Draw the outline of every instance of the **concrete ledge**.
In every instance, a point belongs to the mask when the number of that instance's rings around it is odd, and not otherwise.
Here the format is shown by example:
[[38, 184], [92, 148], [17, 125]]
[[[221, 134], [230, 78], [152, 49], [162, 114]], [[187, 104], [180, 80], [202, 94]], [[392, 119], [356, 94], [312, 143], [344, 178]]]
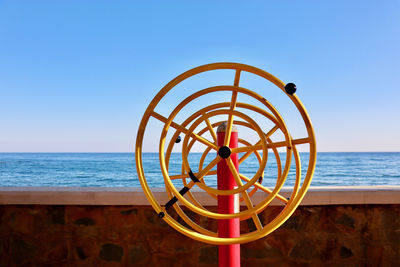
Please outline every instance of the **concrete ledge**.
[[[120, 188], [86, 187], [0, 187], [0, 205], [31, 205], [132, 205], [150, 205], [141, 188]], [[311, 187], [300, 205], [332, 205], [355, 204], [400, 204], [400, 186], [355, 186], [349, 187]], [[197, 199], [204, 205], [216, 206], [216, 201], [210, 197], [205, 192], [197, 191], [193, 191]], [[156, 198], [162, 203], [166, 203], [168, 199], [164, 189], [160, 188], [155, 188], [153, 192]], [[265, 193], [258, 191], [253, 197], [256, 202], [261, 199], [265, 198]], [[281, 194], [286, 197], [290, 195], [290, 188], [283, 188]], [[282, 202], [275, 200], [270, 204], [275, 205], [282, 205]]]

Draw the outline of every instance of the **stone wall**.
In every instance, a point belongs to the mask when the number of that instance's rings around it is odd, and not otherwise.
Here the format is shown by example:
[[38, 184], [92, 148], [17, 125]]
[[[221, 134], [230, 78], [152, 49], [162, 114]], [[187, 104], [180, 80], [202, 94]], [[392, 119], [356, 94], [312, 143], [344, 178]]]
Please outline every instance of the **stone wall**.
[[[0, 266], [158, 266], [217, 266], [217, 247], [194, 241], [178, 233], [158, 218], [150, 206], [95, 206], [73, 205], [0, 205]], [[265, 238], [241, 246], [242, 266], [400, 266], [400, 204], [391, 205], [360, 205], [300, 206], [289, 220], [277, 230]], [[271, 207], [261, 214], [266, 218], [279, 212], [280, 207]]]

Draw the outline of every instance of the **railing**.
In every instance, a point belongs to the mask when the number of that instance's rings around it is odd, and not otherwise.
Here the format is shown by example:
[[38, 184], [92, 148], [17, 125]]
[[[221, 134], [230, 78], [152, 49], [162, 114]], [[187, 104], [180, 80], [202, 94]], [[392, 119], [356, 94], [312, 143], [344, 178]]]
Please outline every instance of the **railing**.
[[[0, 187], [0, 205], [25, 204], [56, 205], [149, 205], [141, 188], [131, 188], [83, 187]], [[354, 204], [400, 204], [400, 186], [354, 186], [330, 187], [311, 187], [300, 205], [331, 205]], [[207, 193], [198, 191], [196, 194], [198, 200], [205, 205], [215, 205], [215, 201], [208, 196]], [[168, 201], [165, 189], [161, 188], [155, 191], [155, 197], [159, 199], [161, 203]], [[290, 194], [288, 189], [283, 188], [280, 194], [286, 197]], [[264, 192], [257, 192], [254, 196], [256, 202], [258, 197], [263, 197]], [[281, 205], [282, 202], [275, 200], [271, 205]]]

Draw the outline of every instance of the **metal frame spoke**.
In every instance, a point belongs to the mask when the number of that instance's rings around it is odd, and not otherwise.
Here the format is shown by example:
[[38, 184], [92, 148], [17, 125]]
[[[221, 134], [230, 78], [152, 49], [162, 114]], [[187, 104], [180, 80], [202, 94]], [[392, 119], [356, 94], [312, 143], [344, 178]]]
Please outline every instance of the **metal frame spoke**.
[[198, 172], [196, 177], [198, 177], [196, 178], [200, 180], [204, 177], [203, 176], [207, 175], [212, 168], [216, 165], [218, 164], [218, 163], [222, 158], [217, 155], [215, 159], [209, 163], [206, 167], [199, 172]]
[[292, 139], [292, 144], [294, 145], [298, 145], [303, 144], [310, 143], [310, 138], [308, 137], [306, 138]]
[[[184, 173], [186, 174], [173, 175], [169, 176], [171, 180], [175, 180], [180, 179], [188, 178], [190, 177], [188, 173]], [[205, 176], [212, 175], [216, 175], [217, 173], [217, 172], [215, 169], [214, 171], [210, 171], [206, 174], [202, 176], [204, 177]], [[197, 178], [198, 174], [198, 173], [194, 173], [194, 174]]]
[[[261, 150], [263, 149], [262, 144], [258, 144], [258, 142], [256, 145], [244, 147], [233, 148], [231, 151], [234, 153], [253, 152], [257, 150]], [[267, 143], [267, 148], [273, 148], [284, 147], [288, 147], [287, 141], [281, 141], [277, 142]], [[292, 142], [293, 145], [305, 144], [310, 142], [309, 138], [301, 138], [299, 139], [293, 139]]]
[[[211, 175], [210, 172], [210, 171], [214, 166], [218, 164], [218, 163], [222, 158], [221, 159], [218, 155], [213, 161], [209, 163], [206, 167], [199, 172], [197, 173], [196, 178], [202, 182], [203, 181], [203, 177], [207, 175]], [[186, 186], [187, 187], [190, 189], [196, 184], [192, 179]]]
[[204, 116], [205, 118], [205, 123], [206, 121], [207, 127], [213, 139], [215, 144], [217, 144], [217, 136], [213, 128], [211, 123], [210, 122], [208, 118], [207, 117], [206, 119], [205, 114], [203, 114], [203, 118]]
[[[213, 148], [214, 150], [218, 150], [218, 149], [217, 145], [198, 135], [192, 132], [189, 132], [189, 130], [182, 126], [172, 121], [171, 124], [172, 127], [176, 129], [185, 134], [189, 134], [189, 135], [197, 140], [202, 143], [209, 147]], [[153, 111], [150, 115], [162, 122], [166, 123], [168, 119], [163, 116], [160, 114]]]
[[235, 75], [234, 82], [234, 86], [239, 86], [239, 82], [241, 73], [241, 70], [236, 70]]
[[[227, 128], [226, 129], [224, 142], [224, 146], [229, 146], [229, 142], [231, 134], [233, 122], [233, 114], [231, 113], [229, 113], [228, 118]], [[230, 108], [231, 111], [235, 110], [237, 101], [237, 97], [238, 93], [237, 91], [233, 91], [232, 94]]]
[[253, 152], [258, 150], [262, 150], [263, 148], [262, 144], [260, 144], [258, 145], [249, 146], [234, 148], [232, 148], [231, 151], [232, 154], [238, 153], [249, 152]]
[[[264, 186], [257, 182], [256, 181], [253, 185], [263, 191], [270, 194], [270, 193], [274, 192], [272, 190]], [[279, 194], [277, 194], [276, 197], [278, 199], [285, 203], [288, 203], [288, 199], [285, 197]], [[251, 179], [241, 174], [239, 174], [240, 178], [246, 181], [247, 182], [251, 181]]]
[[[276, 125], [266, 133], [264, 135], [266, 139], [267, 139], [278, 129], [280, 128]], [[239, 164], [240, 164], [251, 155], [254, 151], [249, 151], [245, 153], [239, 160]], [[260, 140], [254, 145], [259, 145], [261, 142], [261, 140]]]
[[[229, 168], [238, 186], [243, 186], [243, 184], [231, 158], [227, 158], [226, 161]], [[242, 193], [243, 199], [245, 200], [246, 206], [250, 209], [254, 207], [252, 203], [251, 199], [246, 190], [243, 190]], [[254, 212], [251, 216], [257, 229], [259, 230], [263, 229], [262, 224], [257, 214], [255, 213]]]
[[[276, 142], [268, 143], [267, 146], [268, 148], [281, 147], [287, 147], [287, 141], [278, 141], [280, 142]], [[305, 144], [310, 142], [310, 139], [308, 138], [300, 138], [298, 139], [291, 139], [291, 141], [292, 145], [296, 145]]]

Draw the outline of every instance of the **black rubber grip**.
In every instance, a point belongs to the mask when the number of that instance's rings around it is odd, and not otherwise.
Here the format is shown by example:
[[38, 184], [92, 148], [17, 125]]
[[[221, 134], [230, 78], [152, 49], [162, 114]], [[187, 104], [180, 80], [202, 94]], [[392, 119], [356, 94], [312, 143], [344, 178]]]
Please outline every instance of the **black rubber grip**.
[[185, 186], [185, 187], [182, 188], [179, 192], [182, 196], [187, 193], [190, 189], [191, 188], [189, 188]]
[[189, 175], [189, 176], [193, 182], [198, 183], [196, 182], [200, 182], [200, 180], [195, 176], [191, 170], [190, 169], [188, 173]]
[[174, 196], [174, 197], [169, 200], [164, 206], [166, 210], [167, 210], [179, 200]]
[[[164, 206], [167, 211], [171, 206], [172, 206], [179, 200], [174, 196], [174, 197], [169, 200]], [[190, 188], [186, 187], [186, 186], [182, 188], [179, 192], [182, 196], [188, 192], [191, 189]]]

